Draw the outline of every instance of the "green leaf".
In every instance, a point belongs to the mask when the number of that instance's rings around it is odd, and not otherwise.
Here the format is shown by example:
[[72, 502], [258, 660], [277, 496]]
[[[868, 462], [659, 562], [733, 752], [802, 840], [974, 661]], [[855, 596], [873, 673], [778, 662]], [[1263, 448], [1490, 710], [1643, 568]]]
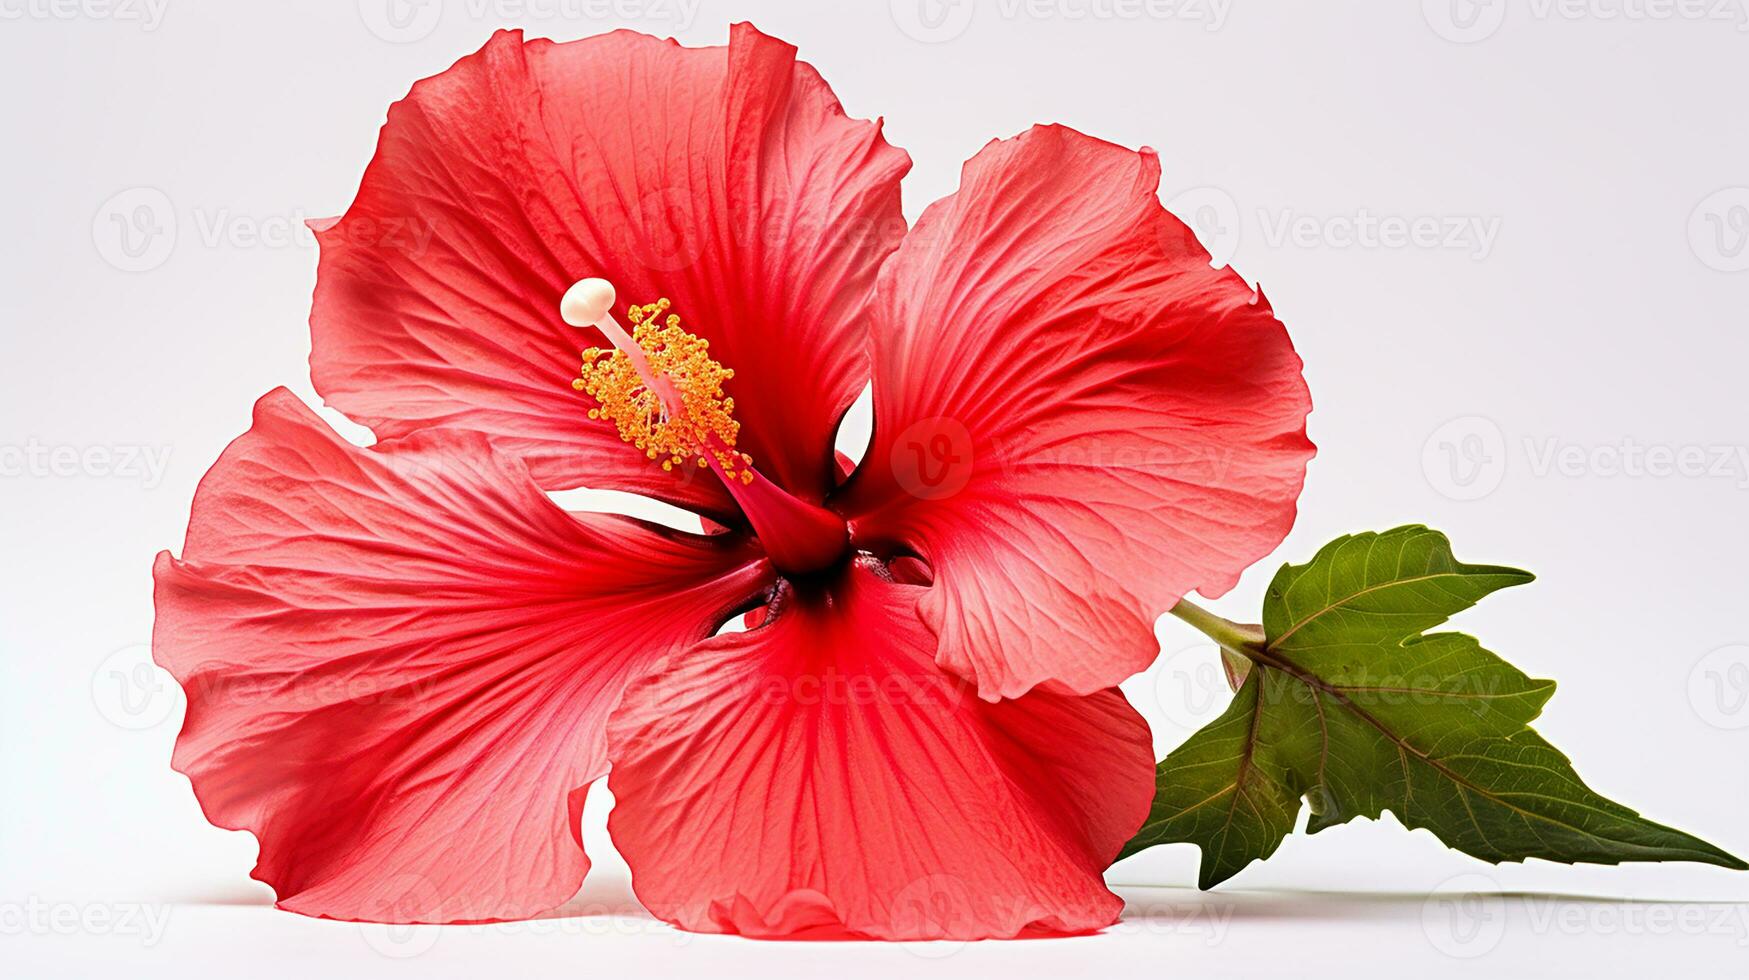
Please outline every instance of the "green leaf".
[[1122, 856], [1162, 843], [1187, 841], [1202, 847], [1201, 888], [1211, 887], [1273, 852], [1293, 828], [1303, 798], [1310, 808], [1309, 833], [1390, 809], [1407, 827], [1428, 829], [1453, 848], [1494, 863], [1536, 857], [1564, 863], [1687, 860], [1744, 870], [1745, 862], [1701, 840], [1650, 821], [1588, 789], [1565, 757], [1528, 727], [1554, 690], [1553, 681], [1531, 679], [1463, 633], [1425, 633], [1495, 591], [1533, 580], [1524, 570], [1458, 563], [1444, 535], [1420, 526], [1343, 537], [1326, 546], [1307, 565], [1282, 567], [1269, 588], [1263, 615], [1263, 640], [1239, 650], [1254, 662], [1227, 711], [1159, 763], [1157, 795], [1149, 819]]

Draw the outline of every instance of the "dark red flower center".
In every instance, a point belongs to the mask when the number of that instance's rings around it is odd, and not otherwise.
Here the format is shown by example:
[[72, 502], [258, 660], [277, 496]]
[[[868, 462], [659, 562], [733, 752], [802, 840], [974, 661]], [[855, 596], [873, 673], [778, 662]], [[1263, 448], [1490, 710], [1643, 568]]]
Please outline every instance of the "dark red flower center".
[[796, 497], [758, 473], [751, 456], [736, 449], [741, 424], [734, 418], [734, 400], [722, 388], [735, 374], [710, 356], [708, 341], [685, 330], [666, 298], [627, 309], [633, 328], [628, 332], [611, 313], [616, 291], [603, 279], [585, 279], [572, 286], [559, 303], [562, 317], [572, 326], [597, 328], [613, 344], [613, 350], [584, 349], [580, 374], [572, 386], [594, 400], [588, 417], [614, 423], [620, 437], [667, 471], [688, 466], [711, 469], [736, 501], [774, 566], [781, 572], [798, 575], [819, 571], [840, 562], [850, 550], [846, 521], [832, 511]]

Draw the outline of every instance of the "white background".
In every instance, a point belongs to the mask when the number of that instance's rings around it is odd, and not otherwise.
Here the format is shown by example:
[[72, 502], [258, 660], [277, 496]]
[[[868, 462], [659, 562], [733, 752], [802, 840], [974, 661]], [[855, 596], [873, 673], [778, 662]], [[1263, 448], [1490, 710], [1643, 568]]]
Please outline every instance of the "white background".
[[[172, 686], [144, 668], [153, 553], [179, 546], [194, 485], [267, 388], [284, 383], [308, 399], [306, 315], [317, 255], [298, 227], [348, 204], [388, 104], [507, 25], [565, 39], [624, 25], [714, 44], [741, 18], [801, 46], [856, 116], [886, 116], [888, 137], [913, 155], [907, 214], [954, 188], [960, 162], [986, 141], [1047, 120], [1162, 153], [1167, 201], [1272, 299], [1307, 361], [1318, 445], [1296, 531], [1216, 609], [1252, 619], [1269, 575], [1339, 533], [1421, 520], [1450, 532], [1462, 558], [1532, 568], [1539, 582], [1490, 599], [1458, 622], [1527, 671], [1562, 683], [1539, 727], [1599, 790], [1734, 851], [1749, 854], [1748, 398], [1749, 302], [1749, 20], [1736, 0], [1550, 3], [1051, 0], [812, 2], [427, 0], [424, 4], [106, 0], [0, 0], [0, 228], [0, 739], [0, 960], [30, 975], [126, 970], [137, 975], [464, 973], [525, 966], [599, 975], [683, 971], [750, 976], [996, 970], [1010, 975], [1326, 973], [1443, 976], [1479, 966], [1512, 975], [1743, 975], [1748, 952], [1749, 875], [1693, 866], [1486, 866], [1385, 819], [1289, 839], [1275, 858], [1207, 895], [1194, 891], [1195, 848], [1160, 847], [1109, 872], [1131, 905], [1124, 923], [1100, 936], [999, 945], [768, 944], [676, 933], [639, 912], [601, 829], [607, 799], [592, 799], [586, 822], [597, 871], [572, 907], [536, 924], [389, 931], [274, 912], [266, 888], [249, 880], [254, 840], [207, 826], [169, 757], [182, 706]], [[1166, 749], [1219, 709], [1213, 652], [1168, 620], [1160, 665], [1126, 685]], [[1418, 221], [1439, 233], [1419, 241], [1393, 236]]]

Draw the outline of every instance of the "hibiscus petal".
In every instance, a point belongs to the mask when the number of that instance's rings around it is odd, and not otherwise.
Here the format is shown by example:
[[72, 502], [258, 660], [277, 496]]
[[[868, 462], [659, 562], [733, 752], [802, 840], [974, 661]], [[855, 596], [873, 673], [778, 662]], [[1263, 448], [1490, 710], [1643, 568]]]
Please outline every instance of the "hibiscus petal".
[[1151, 800], [1153, 763], [1147, 726], [1115, 690], [1081, 698], [1043, 691], [993, 705], [970, 696], [967, 684], [932, 663], [936, 645], [913, 608], [924, 589], [887, 581], [857, 564], [829, 587], [814, 582], [784, 595], [768, 623], [752, 631], [718, 637], [673, 656], [629, 688], [608, 729], [616, 803], [608, 827], [632, 870], [635, 893], [652, 912], [689, 930], [773, 937], [815, 932], [889, 939], [1011, 937], [1029, 928], [1068, 933], [1102, 927], [1115, 920], [1122, 902], [1104, 887], [1100, 874], [1143, 820]]
[[965, 165], [960, 191], [930, 207], [881, 274], [872, 309], [875, 434], [868, 455], [835, 506], [849, 515], [859, 545], [910, 549], [932, 564], [936, 583], [920, 608], [941, 641], [940, 663], [976, 681], [983, 697], [1012, 697], [1048, 680], [1082, 693], [1102, 689], [1143, 668], [1158, 653], [1151, 623], [1191, 590], [1219, 596], [1287, 534], [1312, 448], [1304, 433], [1310, 399], [1292, 343], [1264, 299], [1231, 270], [1215, 270], [1191, 231], [1157, 203], [1158, 160], [1152, 151], [1133, 152], [1057, 126], [991, 144]]
[[576, 809], [587, 786], [605, 770], [603, 728], [627, 681], [662, 655], [709, 636], [718, 622], [767, 582], [765, 566], [740, 536], [696, 537], [603, 515], [567, 516], [535, 487], [521, 463], [495, 456], [482, 435], [435, 431], [372, 451], [343, 443], [289, 392], [279, 389], [257, 403], [253, 429], [233, 443], [200, 484], [181, 561], [165, 553], [157, 559], [154, 657], [187, 689], [189, 710], [173, 756], [214, 825], [252, 831], [261, 841], [255, 876], [275, 888], [281, 907], [311, 915], [383, 921], [490, 920], [525, 916], [561, 904], [574, 894], [588, 866], [577, 835]]
[[878, 124], [847, 118], [825, 82], [788, 45], [737, 24], [728, 47], [690, 49], [625, 30], [561, 45], [500, 31], [481, 51], [420, 84], [391, 109], [375, 156], [347, 215], [319, 232], [321, 255], [312, 317], [314, 382], [326, 400], [387, 439], [438, 423], [474, 428], [527, 460], [536, 479], [549, 490], [586, 485], [642, 493], [713, 514], [736, 513], [715, 476], [683, 466], [668, 474], [619, 441], [610, 423], [587, 419], [588, 401], [571, 389], [582, 347], [607, 345], [597, 331], [570, 329], [557, 316], [559, 296], [578, 278], [601, 275], [617, 284], [621, 305], [666, 298], [736, 377], [727, 387], [743, 426], [741, 444], [771, 480], [817, 502], [833, 485], [831, 441], [837, 420], [866, 381], [864, 312], [879, 263], [904, 234], [898, 183], [910, 160], [885, 142]]

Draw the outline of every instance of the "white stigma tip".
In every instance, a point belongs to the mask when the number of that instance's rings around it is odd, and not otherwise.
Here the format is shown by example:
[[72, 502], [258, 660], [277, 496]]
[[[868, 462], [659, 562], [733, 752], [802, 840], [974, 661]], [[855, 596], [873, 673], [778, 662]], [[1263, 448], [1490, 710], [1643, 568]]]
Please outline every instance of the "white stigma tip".
[[600, 278], [586, 278], [575, 283], [565, 292], [559, 303], [561, 317], [569, 325], [580, 328], [592, 326], [609, 316], [616, 299], [615, 287], [608, 281]]

